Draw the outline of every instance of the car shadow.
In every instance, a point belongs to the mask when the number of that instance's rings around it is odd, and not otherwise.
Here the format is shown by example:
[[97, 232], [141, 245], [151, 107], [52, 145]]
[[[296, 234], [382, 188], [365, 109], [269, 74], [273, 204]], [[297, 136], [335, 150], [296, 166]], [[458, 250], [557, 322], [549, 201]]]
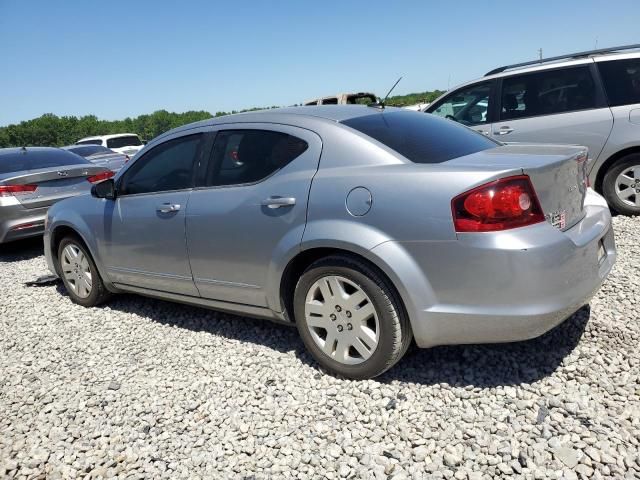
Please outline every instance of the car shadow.
[[0, 263], [10, 263], [19, 261], [30, 260], [44, 254], [43, 245], [43, 238], [39, 236], [15, 241], [0, 245]]
[[[590, 314], [590, 306], [585, 306], [557, 327], [537, 338], [527, 341], [499, 344], [445, 346], [423, 349], [412, 346], [406, 356], [395, 366], [376, 380], [382, 383], [412, 383], [428, 385], [443, 384], [454, 386], [471, 386], [483, 388], [531, 383], [551, 375], [568, 355], [574, 350], [584, 333]], [[137, 314], [159, 323], [198, 332], [205, 332], [230, 339], [269, 347], [280, 352], [294, 352], [301, 361], [317, 369], [322, 370], [305, 348], [295, 328], [259, 319], [254, 319], [133, 295], [123, 294], [115, 297], [106, 305], [113, 310]], [[66, 295], [63, 285], [58, 285], [58, 289]]]

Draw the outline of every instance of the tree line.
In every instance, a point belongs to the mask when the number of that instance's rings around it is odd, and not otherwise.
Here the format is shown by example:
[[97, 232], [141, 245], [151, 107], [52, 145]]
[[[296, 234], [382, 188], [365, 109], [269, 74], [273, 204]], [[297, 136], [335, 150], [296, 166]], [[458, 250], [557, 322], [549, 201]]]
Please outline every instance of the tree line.
[[[169, 112], [165, 110], [159, 110], [150, 114], [146, 114], [133, 118], [128, 117], [123, 120], [100, 120], [95, 115], [77, 116], [60, 116], [50, 113], [45, 114], [37, 118], [0, 128], [0, 148], [27, 146], [62, 146], [72, 144], [81, 138], [89, 136], [119, 133], [136, 133], [144, 140], [149, 140], [171, 129], [185, 124], [238, 112], [238, 111], [211, 113], [203, 110], [199, 111], [189, 111], [182, 113]], [[390, 97], [387, 102], [388, 105], [403, 106], [423, 102], [430, 102], [443, 92], [433, 91]], [[252, 108], [244, 111], [260, 110], [258, 108]]]

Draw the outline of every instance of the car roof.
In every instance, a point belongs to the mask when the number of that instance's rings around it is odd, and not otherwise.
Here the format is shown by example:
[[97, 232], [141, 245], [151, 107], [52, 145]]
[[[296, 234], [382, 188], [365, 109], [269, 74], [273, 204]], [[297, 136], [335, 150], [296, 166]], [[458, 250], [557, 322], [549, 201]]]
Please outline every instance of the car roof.
[[77, 142], [89, 140], [96, 140], [101, 139], [99, 140], [108, 139], [121, 137], [130, 136], [135, 136], [137, 137], [138, 135], [134, 133], [121, 133], [119, 134], [114, 134], [95, 136], [85, 137], [78, 140]]

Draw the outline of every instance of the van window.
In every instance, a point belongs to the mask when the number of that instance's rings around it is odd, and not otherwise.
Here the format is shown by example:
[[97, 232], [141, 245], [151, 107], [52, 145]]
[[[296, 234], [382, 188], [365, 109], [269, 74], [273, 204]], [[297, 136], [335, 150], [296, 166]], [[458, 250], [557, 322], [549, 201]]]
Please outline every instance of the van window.
[[500, 120], [506, 120], [545, 115], [556, 114], [587, 109], [596, 107], [596, 88], [588, 65], [578, 67], [546, 71], [503, 78], [500, 114]]
[[597, 63], [604, 85], [610, 106], [615, 106], [635, 104], [640, 104], [640, 59], [635, 59], [606, 61]]
[[107, 140], [107, 148], [120, 148], [130, 146], [138, 146], [142, 145], [141, 141], [137, 135], [131, 135], [129, 136], [123, 136], [119, 137], [111, 138]]

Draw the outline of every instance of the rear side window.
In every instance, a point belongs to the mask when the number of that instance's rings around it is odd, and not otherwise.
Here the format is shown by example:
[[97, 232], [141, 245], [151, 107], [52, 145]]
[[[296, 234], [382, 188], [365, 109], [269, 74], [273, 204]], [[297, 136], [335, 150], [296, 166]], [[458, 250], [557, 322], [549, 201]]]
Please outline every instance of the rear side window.
[[508, 77], [503, 80], [500, 116], [500, 120], [506, 120], [545, 115], [556, 114], [587, 109], [596, 107], [597, 99], [595, 85], [590, 70], [587, 66], [546, 71], [530, 74]]
[[161, 144], [152, 149], [133, 164], [125, 174], [119, 188], [122, 194], [136, 194], [186, 189], [192, 187], [194, 163], [200, 153], [203, 135], [197, 134], [178, 138]]
[[604, 85], [610, 106], [616, 106], [634, 104], [640, 103], [640, 59], [630, 59], [628, 60], [621, 60], [601, 62], [597, 63]]
[[107, 140], [107, 148], [120, 148], [130, 146], [138, 146], [142, 145], [141, 141], [137, 136], [133, 135], [134, 136], [128, 136], [112, 138]]
[[371, 137], [415, 163], [435, 164], [480, 151], [496, 147], [500, 144], [479, 133], [465, 127], [430, 114], [404, 111], [387, 111], [345, 120], [342, 123]]
[[304, 140], [285, 133], [265, 130], [225, 130], [218, 133], [216, 137], [212, 154], [205, 176], [205, 186], [218, 186], [254, 183], [260, 181], [288, 164], [308, 149], [308, 144]]
[[15, 172], [26, 170], [32, 170], [61, 167], [73, 165], [91, 164], [83, 158], [73, 153], [58, 149], [52, 149], [36, 150], [27, 148], [27, 150], [17, 149], [13, 152], [0, 154], [0, 174]]
[[102, 140], [100, 139], [94, 139], [92, 140], [85, 140], [76, 142], [77, 145], [102, 145]]

